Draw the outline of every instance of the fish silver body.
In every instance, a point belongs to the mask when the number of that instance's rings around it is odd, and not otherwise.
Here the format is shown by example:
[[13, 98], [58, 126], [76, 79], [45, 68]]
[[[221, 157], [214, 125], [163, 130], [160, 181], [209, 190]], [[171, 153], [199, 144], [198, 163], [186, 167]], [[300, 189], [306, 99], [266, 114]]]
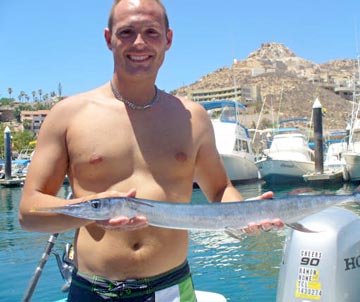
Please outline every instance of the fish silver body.
[[360, 201], [360, 192], [348, 195], [302, 195], [271, 199], [253, 200], [235, 202], [200, 204], [193, 204], [157, 201], [128, 197], [123, 197], [96, 199], [60, 207], [44, 208], [36, 209], [33, 211], [58, 213], [96, 221], [101, 220], [105, 220], [119, 216], [133, 217], [140, 216], [144, 216], [147, 218], [149, 225], [160, 227], [175, 229], [192, 230], [203, 230], [224, 231], [244, 228], [251, 222], [259, 222], [265, 220], [272, 220], [278, 218], [288, 225], [292, 225], [301, 219], [331, 206], [343, 203]]

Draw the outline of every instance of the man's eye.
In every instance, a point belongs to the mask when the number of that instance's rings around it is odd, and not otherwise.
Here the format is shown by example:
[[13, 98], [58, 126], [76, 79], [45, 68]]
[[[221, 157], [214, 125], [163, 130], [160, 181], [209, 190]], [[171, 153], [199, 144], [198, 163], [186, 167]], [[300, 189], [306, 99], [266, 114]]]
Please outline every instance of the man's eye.
[[125, 38], [130, 37], [133, 33], [133, 31], [129, 29], [127, 30], [123, 30], [116, 33], [116, 36], [119, 38]]
[[160, 34], [159, 33], [157, 30], [153, 29], [149, 29], [146, 31], [147, 35], [148, 35], [152, 37], [156, 37]]

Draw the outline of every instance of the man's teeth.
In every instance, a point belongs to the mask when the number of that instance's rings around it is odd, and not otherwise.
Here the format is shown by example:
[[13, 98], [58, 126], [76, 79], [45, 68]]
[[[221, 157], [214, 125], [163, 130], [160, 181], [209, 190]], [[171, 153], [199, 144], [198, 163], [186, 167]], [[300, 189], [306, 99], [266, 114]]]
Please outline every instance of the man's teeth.
[[148, 56], [131, 56], [130, 58], [135, 61], [140, 61], [144, 60], [148, 58]]

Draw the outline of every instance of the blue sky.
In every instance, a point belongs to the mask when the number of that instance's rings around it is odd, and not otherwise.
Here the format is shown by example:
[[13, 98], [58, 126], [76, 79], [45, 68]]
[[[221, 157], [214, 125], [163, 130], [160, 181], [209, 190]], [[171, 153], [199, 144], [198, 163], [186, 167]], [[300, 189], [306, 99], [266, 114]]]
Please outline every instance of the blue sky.
[[[158, 78], [157, 85], [162, 89], [169, 91], [194, 82], [203, 76], [222, 67], [231, 65], [235, 57], [239, 60], [243, 60], [252, 52], [260, 48], [262, 42], [282, 42], [300, 57], [319, 63], [342, 58], [357, 58], [360, 35], [360, 0], [333, 1], [313, 0], [291, 1], [279, 0], [267, 1], [263, 0], [253, 1], [230, 0], [226, 1], [196, 0], [162, 0], [167, 8], [171, 26], [174, 31], [173, 47], [168, 51], [167, 56]], [[68, 0], [56, 1], [50, 0], [20, 1], [0, 0], [0, 97], [8, 97], [8, 87], [13, 88], [13, 98], [23, 91], [30, 95], [33, 90], [42, 89], [43, 93], [57, 92], [58, 83], [61, 82], [63, 95], [70, 95], [94, 88], [108, 81], [112, 74], [113, 67], [111, 53], [106, 47], [103, 37], [112, 0]]]

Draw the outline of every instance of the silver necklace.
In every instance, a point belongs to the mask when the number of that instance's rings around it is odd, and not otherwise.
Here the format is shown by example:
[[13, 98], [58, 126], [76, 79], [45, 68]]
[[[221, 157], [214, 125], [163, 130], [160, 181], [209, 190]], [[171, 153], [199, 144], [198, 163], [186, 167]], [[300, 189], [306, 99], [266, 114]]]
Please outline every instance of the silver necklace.
[[158, 89], [156, 85], [155, 86], [155, 95], [153, 99], [147, 104], [142, 106], [138, 105], [137, 105], [133, 103], [121, 96], [120, 92], [114, 87], [112, 81], [110, 81], [110, 84], [113, 95], [114, 93], [115, 98], [124, 103], [130, 108], [134, 110], [145, 110], [150, 108], [155, 104], [158, 102], [159, 98]]

